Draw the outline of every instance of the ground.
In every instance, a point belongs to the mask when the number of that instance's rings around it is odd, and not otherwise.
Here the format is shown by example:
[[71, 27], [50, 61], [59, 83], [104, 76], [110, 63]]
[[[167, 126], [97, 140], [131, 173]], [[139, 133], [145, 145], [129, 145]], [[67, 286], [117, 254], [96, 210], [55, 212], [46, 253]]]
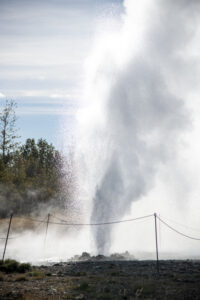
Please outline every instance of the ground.
[[11, 273], [13, 274], [0, 273], [0, 299], [22, 299], [26, 300], [35, 299], [40, 300], [44, 299], [55, 300], [59, 299], [78, 300], [90, 299], [105, 300], [115, 300], [152, 299], [167, 299], [171, 300], [176, 299], [192, 299], [190, 300], [200, 299], [200, 261], [174, 261], [161, 261], [159, 267], [160, 271], [158, 275], [155, 261], [90, 261], [59, 263], [46, 266], [33, 267], [31, 271], [23, 274]]

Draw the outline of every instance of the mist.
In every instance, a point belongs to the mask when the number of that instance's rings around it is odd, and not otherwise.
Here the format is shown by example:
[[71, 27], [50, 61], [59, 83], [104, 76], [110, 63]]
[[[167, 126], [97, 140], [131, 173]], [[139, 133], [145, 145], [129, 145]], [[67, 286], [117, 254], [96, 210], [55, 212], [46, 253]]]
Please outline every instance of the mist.
[[[181, 189], [184, 196], [179, 204], [183, 214], [187, 197], [191, 196], [194, 186], [191, 181], [192, 175], [189, 170], [193, 149], [188, 150], [191, 144], [191, 136], [194, 131], [194, 111], [197, 106], [190, 95], [200, 94], [197, 85], [197, 80], [199, 57], [197, 53], [198, 23], [200, 5], [198, 1], [156, 1], [124, 1], [125, 12], [118, 20], [114, 19], [106, 22], [98, 30], [98, 36], [95, 41], [93, 50], [86, 64], [87, 76], [85, 87], [85, 107], [77, 113], [80, 124], [81, 140], [79, 150], [82, 154], [83, 175], [80, 179], [83, 192], [87, 191], [88, 203], [88, 209], [92, 223], [120, 220], [134, 212], [133, 204], [146, 198], [146, 203], [142, 207], [152, 214], [154, 208], [151, 204], [152, 194], [158, 186], [162, 185], [161, 197], [166, 198], [167, 191], [170, 187], [164, 184], [162, 176], [174, 177], [177, 184], [171, 196], [176, 202], [181, 200], [176, 199]], [[96, 253], [108, 254], [116, 243], [116, 226], [104, 226], [96, 227], [92, 231]], [[171, 200], [166, 200], [155, 207], [158, 211], [168, 207]], [[181, 156], [186, 156], [187, 163], [179, 161]], [[158, 200], [158, 194], [153, 196]], [[124, 230], [121, 236], [126, 235]], [[184, 173], [187, 168], [188, 174]], [[140, 210], [141, 215], [145, 212]]]
[[[53, 217], [56, 205], [52, 198], [52, 207], [39, 207], [43, 211], [34, 218], [47, 217], [49, 211], [52, 215], [52, 222], [70, 221], [74, 223], [101, 223], [122, 220], [156, 213], [169, 222], [176, 221], [174, 226], [182, 232], [200, 238], [199, 222], [200, 204], [199, 199], [200, 189], [198, 179], [200, 175], [200, 145], [199, 140], [200, 132], [199, 71], [200, 1], [172, 0], [167, 1], [161, 0], [127, 0], [123, 2], [124, 9], [122, 15], [109, 13], [99, 16], [91, 49], [85, 62], [85, 76], [77, 86], [81, 86], [76, 121], [75, 135], [73, 139], [75, 146], [72, 166], [76, 172], [70, 176], [69, 185], [74, 182], [76, 192], [67, 196], [66, 209], [57, 221]], [[37, 262], [66, 260], [85, 251], [95, 254], [108, 254], [128, 251], [139, 259], [155, 259], [154, 217], [143, 220], [110, 225], [94, 226], [73, 226], [49, 224], [48, 233], [44, 246], [46, 223], [42, 223], [39, 229], [29, 228], [18, 231], [14, 220], [12, 224], [10, 236], [15, 238], [8, 240], [6, 256], [23, 261]], [[196, 241], [187, 240], [170, 231], [158, 222], [160, 258], [182, 258], [199, 257], [200, 244]], [[1, 237], [5, 237], [9, 220], [3, 220], [4, 224], [0, 229]], [[64, 131], [62, 138], [65, 143], [66, 137]], [[1, 243], [2, 252], [5, 243]], [[63, 127], [69, 122], [67, 118]]]

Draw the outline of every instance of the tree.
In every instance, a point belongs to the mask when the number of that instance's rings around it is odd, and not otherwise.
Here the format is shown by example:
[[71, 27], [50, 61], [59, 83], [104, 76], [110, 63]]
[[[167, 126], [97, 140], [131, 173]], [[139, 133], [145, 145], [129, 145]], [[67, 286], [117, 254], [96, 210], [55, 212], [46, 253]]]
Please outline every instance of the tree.
[[39, 156], [40, 167], [45, 168], [46, 172], [47, 172], [52, 169], [55, 165], [55, 150], [52, 144], [48, 144], [46, 140], [41, 138], [42, 139], [39, 139], [37, 144]]
[[37, 213], [41, 208], [45, 209], [51, 207], [51, 209], [61, 210], [74, 207], [67, 204], [73, 203], [75, 187], [74, 159], [71, 155], [67, 158], [63, 155], [44, 139], [40, 138], [37, 142], [32, 138], [27, 139], [25, 143], [20, 147], [18, 146], [15, 110], [16, 110], [16, 104], [13, 100], [8, 100], [0, 108], [0, 217], [8, 216], [11, 209], [16, 214], [28, 214], [33, 212]]
[[6, 100], [5, 104], [3, 108], [0, 112], [0, 144], [1, 158], [5, 166], [7, 165], [11, 158], [12, 153], [16, 148], [18, 144], [16, 141], [18, 137], [16, 134], [17, 131], [16, 126], [16, 114], [15, 116], [16, 103], [12, 100]]

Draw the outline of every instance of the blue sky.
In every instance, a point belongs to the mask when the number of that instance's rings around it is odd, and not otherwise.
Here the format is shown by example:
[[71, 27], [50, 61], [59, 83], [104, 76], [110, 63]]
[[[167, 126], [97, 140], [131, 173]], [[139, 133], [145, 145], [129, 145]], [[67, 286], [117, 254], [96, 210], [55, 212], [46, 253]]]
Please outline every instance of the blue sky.
[[22, 142], [28, 137], [32, 137], [37, 139], [41, 137], [46, 139], [54, 144], [58, 147], [62, 147], [62, 133], [63, 129], [62, 124], [64, 117], [67, 125], [66, 132], [66, 138], [72, 134], [73, 128], [75, 121], [75, 114], [80, 97], [80, 87], [83, 81], [83, 65], [88, 54], [91, 48], [95, 32], [96, 24], [111, 14], [120, 14], [122, 7], [122, 0], [37, 0], [33, 1], [25, 0], [0, 0], [0, 39], [1, 43], [0, 52], [0, 100], [2, 104], [5, 99], [12, 99], [16, 101], [18, 105], [17, 111], [19, 132]]

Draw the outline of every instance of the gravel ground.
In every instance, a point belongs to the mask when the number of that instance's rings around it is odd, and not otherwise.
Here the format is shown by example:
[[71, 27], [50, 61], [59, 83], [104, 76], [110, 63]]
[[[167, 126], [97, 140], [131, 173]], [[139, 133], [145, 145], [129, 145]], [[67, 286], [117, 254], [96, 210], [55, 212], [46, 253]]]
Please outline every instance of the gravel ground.
[[200, 261], [178, 261], [169, 260], [165, 261], [160, 261], [160, 271], [159, 275], [156, 273], [156, 261], [86, 261], [78, 262], [58, 263], [47, 266], [33, 267], [33, 271], [23, 274], [8, 274], [0, 273], [0, 299], [38, 299], [48, 299], [57, 300], [61, 299], [82, 300], [86, 299], [109, 300], [122, 299], [126, 300], [141, 299], [167, 299], [171, 300], [176, 299], [192, 299], [190, 300], [200, 299]]

